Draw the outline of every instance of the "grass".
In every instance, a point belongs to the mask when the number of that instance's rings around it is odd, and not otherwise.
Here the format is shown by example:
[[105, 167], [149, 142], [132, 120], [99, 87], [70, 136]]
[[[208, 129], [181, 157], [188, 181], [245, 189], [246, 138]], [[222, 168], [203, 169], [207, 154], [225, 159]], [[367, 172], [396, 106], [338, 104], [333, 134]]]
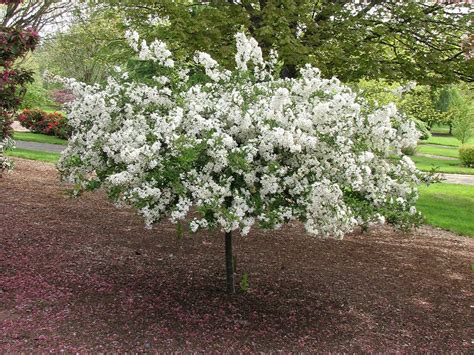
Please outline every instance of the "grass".
[[474, 237], [474, 185], [459, 185], [442, 183], [428, 186], [424, 186], [420, 187], [420, 198], [417, 204], [418, 209], [423, 213], [428, 224], [469, 236]]
[[47, 152], [43, 152], [30, 150], [19, 148], [14, 148], [16, 149], [6, 151], [6, 155], [8, 156], [21, 158], [25, 159], [34, 160], [52, 163], [57, 163], [60, 157], [60, 153]]
[[460, 174], [465, 174], [474, 175], [474, 168], [468, 168], [462, 166], [460, 160], [440, 160], [432, 158], [425, 157], [419, 156], [412, 156], [411, 158], [415, 163], [418, 168], [423, 171], [430, 171], [434, 168], [437, 168], [437, 172], [445, 173]]
[[48, 107], [48, 108], [41, 109], [44, 111], [48, 113], [52, 113], [56, 112], [62, 114], [62, 115], [66, 116], [66, 113], [65, 112], [60, 110], [61, 109], [56, 109], [52, 107]]
[[68, 144], [67, 140], [61, 139], [54, 136], [50, 136], [38, 133], [24, 132], [14, 132], [13, 137], [14, 140], [23, 141], [42, 143], [54, 144], [59, 145], [66, 145]]
[[[434, 155], [455, 158], [459, 158], [458, 148], [461, 144], [459, 140], [451, 136], [434, 136], [426, 141], [422, 141], [417, 148], [418, 153]], [[412, 158], [419, 170], [430, 171], [434, 168], [437, 168], [437, 171], [442, 173], [465, 174], [474, 175], [474, 169], [462, 166], [460, 160], [445, 160], [420, 156], [414, 156]], [[441, 147], [436, 145], [443, 145], [448, 147]], [[427, 143], [432, 144], [434, 145], [428, 145]], [[474, 141], [472, 138], [470, 142]]]
[[[449, 146], [458, 147], [462, 144], [459, 140], [452, 136], [432, 136], [427, 140], [422, 141], [422, 143], [426, 143], [438, 145], [444, 145]], [[474, 138], [472, 138], [466, 143], [474, 143]]]
[[454, 147], [452, 148], [446, 148], [434, 146], [420, 144], [417, 149], [417, 152], [420, 153], [434, 155], [448, 157], [458, 158], [459, 156], [458, 149]]
[[432, 133], [436, 133], [449, 134], [449, 126], [447, 125], [434, 125], [431, 130]]
[[54, 105], [43, 105], [35, 108], [49, 113], [58, 112], [64, 115], [66, 114], [61, 110], [62, 109], [58, 106]]

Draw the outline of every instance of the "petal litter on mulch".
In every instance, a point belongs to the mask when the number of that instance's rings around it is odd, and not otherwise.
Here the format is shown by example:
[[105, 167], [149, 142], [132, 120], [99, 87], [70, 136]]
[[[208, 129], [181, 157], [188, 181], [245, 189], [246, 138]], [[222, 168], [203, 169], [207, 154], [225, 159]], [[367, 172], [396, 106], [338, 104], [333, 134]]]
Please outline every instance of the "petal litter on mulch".
[[253, 352], [257, 351], [418, 352], [473, 352], [473, 329], [472, 325], [474, 240], [430, 227], [424, 227], [410, 234], [399, 233], [388, 227], [373, 228], [366, 234], [354, 233], [341, 241], [316, 239], [306, 235], [299, 223], [276, 231], [254, 230], [247, 238], [235, 237], [238, 278], [248, 272], [251, 289], [232, 296], [225, 295], [223, 236], [215, 230], [177, 238], [175, 226], [165, 221], [151, 230], [145, 230], [142, 221], [132, 211], [115, 209], [101, 193], [87, 194], [78, 199], [70, 199], [65, 192], [67, 186], [59, 183], [54, 165], [17, 159], [15, 171], [0, 178], [0, 352], [73, 352], [232, 351]]

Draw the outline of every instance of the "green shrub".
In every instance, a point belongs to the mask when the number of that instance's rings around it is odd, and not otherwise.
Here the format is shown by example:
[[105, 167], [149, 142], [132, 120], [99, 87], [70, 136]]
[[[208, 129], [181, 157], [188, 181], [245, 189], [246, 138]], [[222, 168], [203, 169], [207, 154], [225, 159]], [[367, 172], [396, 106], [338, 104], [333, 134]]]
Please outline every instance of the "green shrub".
[[402, 149], [402, 153], [408, 156], [413, 156], [415, 155], [417, 151], [417, 147], [406, 147]]
[[24, 97], [20, 109], [31, 109], [53, 105], [55, 103], [51, 99], [46, 89], [44, 89], [40, 82], [36, 81], [31, 83], [26, 86], [26, 93]]
[[465, 166], [470, 167], [474, 167], [474, 144], [463, 144], [459, 149], [459, 155], [460, 159]]

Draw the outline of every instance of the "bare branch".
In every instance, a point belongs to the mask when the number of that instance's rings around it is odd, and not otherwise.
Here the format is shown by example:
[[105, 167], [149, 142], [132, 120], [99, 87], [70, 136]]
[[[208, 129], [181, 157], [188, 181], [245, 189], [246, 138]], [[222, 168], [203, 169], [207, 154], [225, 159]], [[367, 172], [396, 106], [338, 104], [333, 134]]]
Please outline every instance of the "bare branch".
[[0, 22], [2, 26], [20, 28], [32, 27], [39, 31], [43, 29], [46, 25], [55, 23], [63, 17], [63, 15], [71, 11], [75, 5], [75, 1], [59, 0], [44, 0], [40, 1], [36, 0], [26, 0], [22, 3], [11, 3], [7, 5], [5, 10], [0, 13]]

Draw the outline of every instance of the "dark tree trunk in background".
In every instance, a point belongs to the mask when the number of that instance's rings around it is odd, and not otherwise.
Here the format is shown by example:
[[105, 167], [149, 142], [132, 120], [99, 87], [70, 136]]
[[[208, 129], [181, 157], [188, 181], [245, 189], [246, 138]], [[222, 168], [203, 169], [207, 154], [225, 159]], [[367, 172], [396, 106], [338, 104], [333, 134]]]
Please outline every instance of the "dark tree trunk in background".
[[226, 279], [227, 291], [230, 295], [231, 294], [235, 293], [234, 270], [233, 263], [232, 240], [232, 232], [226, 232], [225, 235], [225, 248], [226, 270]]
[[280, 74], [280, 77], [284, 79], [285, 78], [289, 78], [289, 79], [298, 77], [297, 76], [297, 70], [296, 65], [290, 64], [288, 64], [283, 67]]

